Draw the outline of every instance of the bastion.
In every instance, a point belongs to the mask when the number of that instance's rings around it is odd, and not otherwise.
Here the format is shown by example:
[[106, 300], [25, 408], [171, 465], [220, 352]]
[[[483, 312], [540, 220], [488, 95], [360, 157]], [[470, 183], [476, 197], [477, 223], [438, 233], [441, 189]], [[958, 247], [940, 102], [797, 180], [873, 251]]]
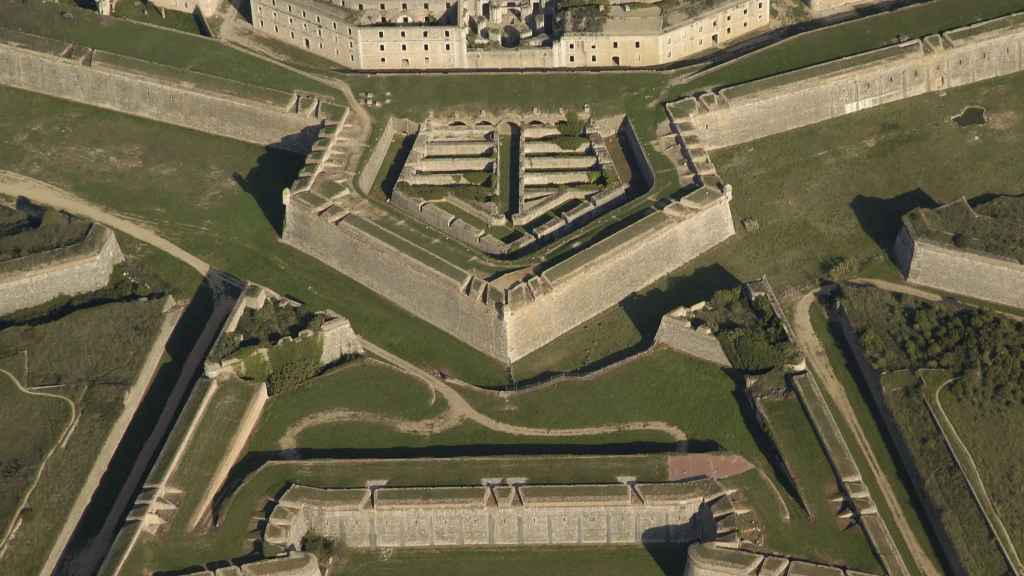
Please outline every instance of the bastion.
[[52, 39], [0, 28], [0, 84], [115, 111], [261, 145], [279, 147], [303, 154], [308, 152], [317, 128], [325, 119], [340, 116], [342, 110], [320, 95], [283, 92], [93, 49]]
[[751, 82], [693, 96], [671, 103], [668, 107], [675, 123], [685, 132], [695, 134], [708, 150], [727, 147], [923, 94], [939, 91], [1021, 71], [1024, 66], [1024, 14], [1018, 13], [914, 40]]
[[[731, 189], [716, 178], [704, 182], [699, 175], [679, 193], [680, 198], [649, 199], [655, 179], [645, 151], [631, 129], [613, 132], [630, 165], [634, 190], [621, 195], [617, 205], [635, 207], [634, 214], [604, 236], [572, 242], [584, 233], [609, 223], [574, 215], [588, 209], [600, 214], [602, 191], [588, 191], [570, 211], [551, 216], [549, 221], [562, 223], [545, 248], [525, 258], [493, 257], [494, 251], [474, 244], [488, 235], [460, 235], [467, 216], [452, 216], [427, 226], [408, 210], [426, 210], [423, 206], [402, 209], [364, 187], [383, 169], [381, 149], [386, 150], [391, 141], [379, 142], [359, 179], [365, 190], [358, 192], [349, 175], [332, 173], [345, 149], [337, 145], [345, 126], [328, 124], [297, 181], [284, 192], [285, 218], [282, 240], [324, 262], [468, 344], [501, 361], [514, 362], [687, 263], [735, 233], [730, 209]], [[529, 244], [543, 238], [544, 230], [516, 227]], [[528, 116], [523, 116], [521, 142], [532, 143]], [[483, 136], [496, 129], [493, 125], [477, 129]], [[563, 250], [557, 260], [549, 257], [555, 250]], [[598, 140], [591, 140], [587, 146], [600, 149]], [[436, 211], [438, 201], [423, 203]], [[521, 161], [519, 174], [530, 173]], [[531, 185], [525, 182], [518, 190], [529, 191]], [[628, 119], [620, 119], [620, 126], [629, 126]], [[397, 123], [388, 122], [393, 135]]]
[[40, 305], [61, 296], [71, 296], [96, 291], [108, 285], [113, 270], [124, 258], [114, 233], [103, 225], [88, 224], [84, 237], [59, 247], [6, 260], [0, 259], [0, 316], [24, 309]]
[[893, 255], [909, 282], [998, 304], [1024, 309], [1024, 201], [1021, 197], [1002, 197], [972, 208], [965, 197], [935, 209], [917, 208], [903, 217], [903, 225], [893, 248]]

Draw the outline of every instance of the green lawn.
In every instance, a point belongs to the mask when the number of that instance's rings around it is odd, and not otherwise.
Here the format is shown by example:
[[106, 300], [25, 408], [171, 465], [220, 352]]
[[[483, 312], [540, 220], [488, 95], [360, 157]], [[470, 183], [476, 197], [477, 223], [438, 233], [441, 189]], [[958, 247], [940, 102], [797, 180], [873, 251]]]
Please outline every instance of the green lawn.
[[115, 16], [127, 19], [168, 28], [188, 33], [199, 34], [200, 30], [195, 17], [191, 14], [167, 9], [163, 15], [159, 8], [150, 3], [137, 0], [129, 0], [117, 3], [114, 12]]
[[[82, 9], [58, 3], [24, 2], [17, 0], [0, 0], [0, 11], [5, 15], [0, 26], [179, 68], [206, 73], [256, 85], [287, 91], [302, 90], [333, 96], [338, 103], [343, 102], [343, 96], [331, 87], [247, 53], [198, 35], [183, 34], [177, 31], [141, 25], [130, 20], [100, 16], [94, 10]], [[70, 18], [61, 17], [64, 12], [71, 14]], [[124, 4], [130, 4], [133, 0], [127, 0]]]
[[[803, 542], [802, 546], [810, 550], [810, 557], [870, 572], [881, 573], [881, 568], [868, 543], [865, 533], [857, 527], [847, 527], [850, 521], [838, 518], [839, 505], [829, 500], [841, 495], [836, 477], [798, 398], [792, 396], [783, 400], [764, 400], [764, 409], [773, 431], [773, 437], [788, 468], [792, 473], [809, 516], [807, 520], [808, 528], [815, 536]], [[794, 523], [802, 523], [805, 518], [794, 518]]]
[[[0, 539], [4, 535], [21, 500], [32, 483], [44, 458], [60, 439], [72, 417], [71, 408], [67, 403], [57, 398], [30, 395], [21, 391], [7, 374], [0, 373], [0, 397], [4, 398], [0, 405], [0, 436], [18, 441], [5, 442], [0, 450], [0, 477], [4, 478], [0, 485]], [[0, 359], [0, 370], [4, 370], [20, 381], [26, 378], [22, 356], [16, 355]]]

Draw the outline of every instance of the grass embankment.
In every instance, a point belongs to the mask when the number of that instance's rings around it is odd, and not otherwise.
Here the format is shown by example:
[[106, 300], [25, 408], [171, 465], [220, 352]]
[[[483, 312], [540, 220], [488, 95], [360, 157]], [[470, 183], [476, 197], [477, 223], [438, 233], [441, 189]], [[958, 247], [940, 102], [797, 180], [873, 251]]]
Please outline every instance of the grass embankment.
[[[840, 328], [830, 322], [822, 306], [816, 303], [811, 307], [811, 321], [817, 337], [825, 350], [834, 373], [843, 387], [861, 428], [882, 471], [892, 488], [899, 506], [912, 529], [917, 541], [936, 565], [942, 567], [939, 546], [924, 514], [922, 504], [909, 489], [911, 480], [906, 469], [890, 439], [881, 432], [879, 407], [875, 404], [867, 383], [856, 367], [856, 363], [844, 347]], [[851, 448], [872, 494], [877, 494], [875, 501], [880, 511], [887, 520], [893, 515], [882, 496], [870, 467], [865, 464], [863, 455], [851, 442]], [[845, 437], [852, 438], [844, 420], [838, 419]], [[898, 544], [902, 542], [901, 532], [893, 531]]]
[[[4, 15], [1, 26], [84, 46], [167, 65], [285, 91], [302, 90], [332, 96], [339, 103], [344, 101], [342, 95], [331, 87], [247, 53], [198, 35], [185, 35], [173, 30], [165, 30], [136, 23], [129, 20], [101, 16], [94, 11], [56, 3], [22, 2], [15, 0], [0, 0], [0, 10]], [[71, 18], [61, 17], [64, 12], [71, 14]]]
[[163, 11], [147, 1], [134, 0], [130, 2], [123, 2], [116, 4], [113, 15], [118, 17], [194, 34], [202, 34], [197, 19], [193, 14], [167, 9]]
[[[967, 444], [975, 457], [985, 462], [978, 467], [987, 486], [1018, 486], [1023, 470], [1009, 452], [998, 449], [1000, 437], [1023, 426], [1019, 408], [1024, 399], [1017, 359], [1024, 348], [1024, 325], [987, 310], [948, 303], [932, 303], [871, 288], [843, 286], [842, 303], [870, 362], [877, 368], [890, 371], [942, 368], [957, 378], [943, 391], [941, 400], [949, 402], [958, 433], [972, 440]], [[1006, 564], [987, 528], [967, 484], [933, 422], [922, 395], [926, 390], [913, 376], [897, 386], [892, 375], [882, 382], [886, 387], [886, 401], [910, 449], [914, 467], [925, 480], [924, 491], [939, 510], [939, 520], [962, 563], [971, 573], [1000, 573]], [[1001, 517], [1007, 518], [1010, 535], [1018, 543], [1021, 539], [1021, 523], [1014, 519], [1020, 512], [1020, 502], [1013, 492], [994, 488], [988, 490]]]
[[[162, 321], [162, 300], [110, 303], [77, 310], [45, 323], [15, 325], [0, 331], [0, 357], [26, 350], [29, 356], [25, 387], [56, 386], [46, 391], [64, 396], [74, 402], [79, 416], [73, 433], [65, 446], [54, 453], [47, 463], [22, 515], [23, 523], [5, 556], [6, 565], [17, 574], [37, 571], [44, 561], [114, 422], [121, 415], [123, 398], [129, 386], [133, 384]], [[12, 422], [3, 420], [4, 438], [16, 432], [21, 416]], [[15, 455], [22, 453], [23, 446], [16, 442], [10, 446]], [[62, 409], [56, 415], [62, 418]]]

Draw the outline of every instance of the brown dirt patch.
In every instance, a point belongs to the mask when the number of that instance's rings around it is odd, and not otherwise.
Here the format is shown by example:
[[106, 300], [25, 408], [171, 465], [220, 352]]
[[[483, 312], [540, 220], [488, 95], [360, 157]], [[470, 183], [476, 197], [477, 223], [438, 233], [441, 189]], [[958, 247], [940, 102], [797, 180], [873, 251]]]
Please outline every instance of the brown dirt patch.
[[752, 464], [742, 456], [733, 454], [681, 454], [667, 456], [669, 481], [688, 479], [701, 476], [716, 479], [726, 478], [744, 473], [755, 468]]

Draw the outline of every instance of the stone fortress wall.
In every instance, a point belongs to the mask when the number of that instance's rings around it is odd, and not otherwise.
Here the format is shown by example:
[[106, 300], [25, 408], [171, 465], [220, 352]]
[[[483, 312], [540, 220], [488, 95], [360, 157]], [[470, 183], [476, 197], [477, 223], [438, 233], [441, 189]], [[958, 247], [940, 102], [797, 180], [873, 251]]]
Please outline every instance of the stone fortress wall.
[[882, 3], [887, 0], [804, 0], [814, 15], [825, 14], [830, 14], [847, 10], [852, 10], [860, 7], [873, 5]]
[[[349, 189], [327, 198], [318, 192], [314, 176], [296, 181], [294, 190], [286, 190], [283, 241], [317, 258], [411, 312], [488, 355], [505, 362], [516, 361], [681, 266], [734, 234], [730, 207], [731, 189], [719, 190], [707, 186], [678, 201], [666, 200], [654, 212], [557, 264], [501, 288], [474, 275], [381, 227], [359, 211], [366, 209]], [[653, 183], [653, 174], [649, 166], [640, 169], [642, 175]], [[343, 130], [329, 126], [334, 138], [340, 138]], [[365, 171], [361, 180], [370, 181]]]
[[0, 263], [0, 316], [42, 304], [60, 296], [71, 296], [101, 289], [109, 283], [114, 266], [122, 262], [124, 258], [114, 233], [104, 226], [93, 224], [82, 241], [77, 244]]
[[311, 531], [355, 548], [576, 545], [634, 544], [644, 542], [686, 543], [715, 535], [716, 519], [732, 512], [732, 505], [724, 489], [714, 480], [646, 484], [529, 485], [496, 481], [488, 485], [417, 488], [372, 487], [357, 489], [324, 489], [293, 485], [277, 500], [264, 528], [264, 545], [298, 550], [304, 536]]
[[[1024, 263], [1006, 257], [958, 248], [950, 241], [947, 245], [928, 238], [917, 232], [909, 219], [905, 217], [893, 249], [893, 254], [907, 280], [912, 283], [1003, 305], [1024, 309]], [[967, 202], [963, 199], [955, 204]]]
[[674, 310], [662, 317], [661, 323], [655, 337], [655, 341], [678, 351], [721, 366], [732, 366], [719, 340], [707, 326], [695, 327], [690, 319], [693, 311], [702, 308], [705, 303], [702, 302], [692, 307], [681, 307]]
[[0, 84], [128, 114], [257, 144], [277, 146], [301, 153], [308, 152], [318, 125], [335, 111], [316, 96], [303, 96], [235, 82], [217, 77], [179, 69], [4, 29], [0, 31]]
[[807, 561], [743, 550], [712, 541], [695, 543], [688, 546], [684, 572], [684, 576], [873, 576], [868, 573]]
[[322, 576], [317, 558], [312, 554], [304, 552], [291, 552], [286, 555], [237, 565], [232, 564], [213, 570], [201, 570], [187, 573], [187, 576]]
[[684, 116], [689, 129], [697, 133], [705, 146], [710, 149], [732, 146], [910, 97], [951, 88], [1021, 71], [1024, 65], [1024, 13], [1018, 13], [850, 57], [680, 100], [669, 106], [678, 121]]
[[[600, 32], [568, 32], [547, 46], [520, 46], [513, 49], [481, 49], [470, 46], [468, 20], [482, 16], [487, 5], [493, 12], [499, 8], [488, 1], [418, 2], [355, 0], [252, 0], [252, 23], [257, 32], [309, 51], [350, 68], [376, 70], [399, 69], [417, 70], [440, 69], [527, 69], [625, 67], [649, 67], [672, 63], [698, 53], [713, 49], [768, 26], [771, 12], [770, 0], [727, 0], [693, 17], [662, 20], [660, 16], [650, 23], [624, 13], [621, 25], [607, 26]], [[428, 15], [446, 24], [423, 24]]]

